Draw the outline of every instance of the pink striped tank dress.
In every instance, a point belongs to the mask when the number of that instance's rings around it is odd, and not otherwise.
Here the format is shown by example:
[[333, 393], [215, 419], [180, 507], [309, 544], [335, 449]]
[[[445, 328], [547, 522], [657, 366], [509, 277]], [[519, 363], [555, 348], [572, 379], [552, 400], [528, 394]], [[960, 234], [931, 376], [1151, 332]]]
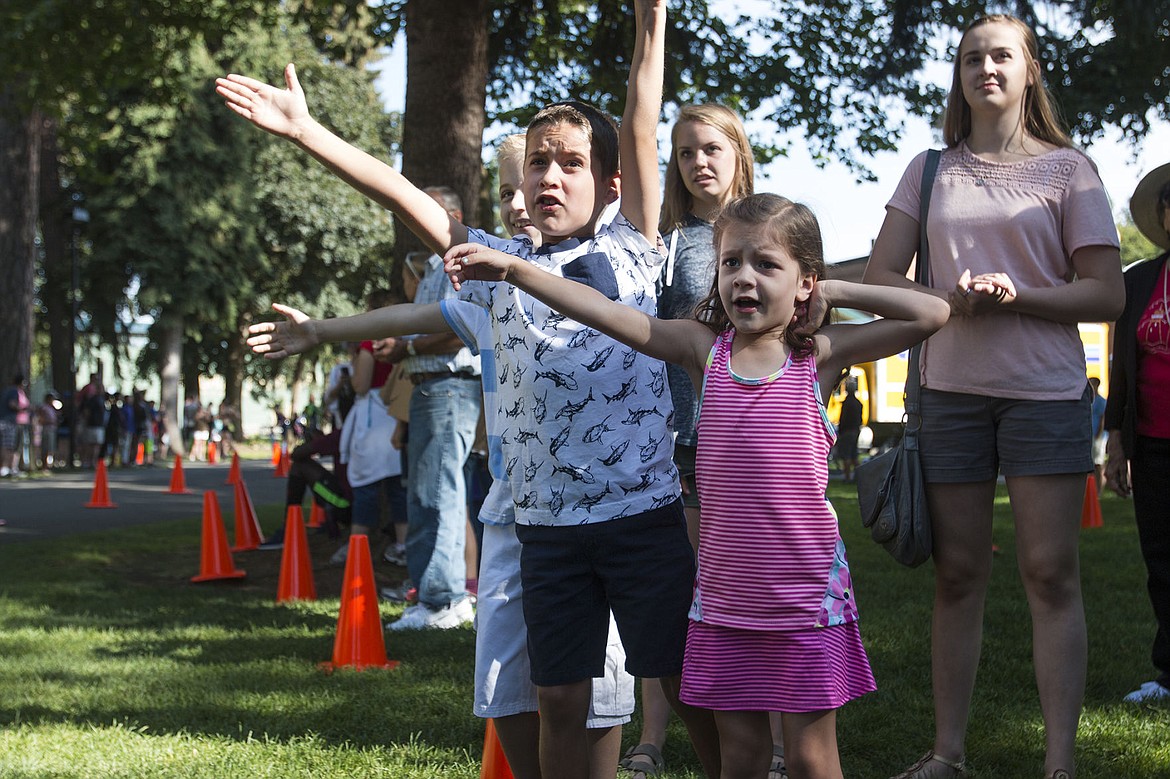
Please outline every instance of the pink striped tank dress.
[[708, 357], [698, 423], [697, 484], [703, 510], [698, 571], [689, 627], [680, 698], [688, 704], [719, 710], [808, 712], [835, 708], [876, 688], [860, 638], [849, 570], [834, 511], [825, 496], [828, 477], [827, 462], [835, 434], [819, 396], [815, 356], [790, 356], [774, 374], [759, 379], [735, 376], [730, 366], [733, 329], [719, 335]]

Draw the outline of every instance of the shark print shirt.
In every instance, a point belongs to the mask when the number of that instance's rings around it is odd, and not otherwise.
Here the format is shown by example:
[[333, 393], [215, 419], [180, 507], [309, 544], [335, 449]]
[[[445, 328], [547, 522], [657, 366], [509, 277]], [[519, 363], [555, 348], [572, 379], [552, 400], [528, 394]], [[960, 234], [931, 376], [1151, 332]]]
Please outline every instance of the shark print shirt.
[[[631, 516], [665, 506], [679, 497], [678, 475], [673, 463], [673, 408], [664, 364], [561, 315], [509, 283], [467, 282], [459, 297], [489, 310], [495, 339], [493, 359], [498, 398], [494, 428], [502, 458], [505, 478], [510, 485], [518, 523], [534, 525], [570, 525], [601, 522]], [[656, 310], [654, 287], [664, 259], [621, 214], [588, 239], [570, 239], [535, 251], [527, 238], [503, 240], [472, 228], [469, 240], [521, 257], [553, 273], [588, 284], [609, 297], [653, 316]]]

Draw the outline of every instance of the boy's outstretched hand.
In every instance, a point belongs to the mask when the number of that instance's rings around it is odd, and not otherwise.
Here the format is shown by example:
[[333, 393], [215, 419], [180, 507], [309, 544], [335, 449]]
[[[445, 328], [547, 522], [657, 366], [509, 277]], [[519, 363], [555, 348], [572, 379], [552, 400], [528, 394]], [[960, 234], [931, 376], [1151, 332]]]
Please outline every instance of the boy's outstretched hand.
[[306, 99], [296, 75], [295, 66], [289, 62], [284, 71], [287, 89], [282, 90], [252, 78], [235, 74], [216, 79], [216, 92], [224, 98], [228, 107], [261, 128], [277, 136], [293, 138], [298, 134], [300, 126], [310, 120]]
[[273, 304], [272, 308], [287, 319], [283, 322], [263, 322], [248, 326], [246, 342], [255, 353], [264, 355], [268, 359], [276, 359], [302, 353], [318, 345], [319, 341], [310, 317], [301, 311], [281, 304]]
[[464, 243], [449, 248], [444, 257], [444, 270], [455, 289], [459, 290], [463, 281], [504, 281], [515, 262], [522, 262], [519, 258], [477, 243]]

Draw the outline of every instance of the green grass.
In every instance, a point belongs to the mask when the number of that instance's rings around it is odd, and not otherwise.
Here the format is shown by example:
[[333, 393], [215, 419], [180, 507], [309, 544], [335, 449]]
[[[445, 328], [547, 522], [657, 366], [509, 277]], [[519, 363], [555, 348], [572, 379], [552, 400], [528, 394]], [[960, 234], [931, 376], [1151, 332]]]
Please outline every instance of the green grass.
[[[478, 777], [483, 724], [470, 714], [474, 634], [469, 629], [389, 636], [388, 653], [403, 663], [394, 671], [321, 673], [316, 664], [331, 655], [338, 601], [276, 606], [268, 589], [243, 583], [194, 586], [187, 579], [196, 572], [200, 522], [194, 519], [143, 528], [0, 546], [0, 777], [15, 778], [339, 777]], [[1090, 645], [1088, 685], [1078, 753], [1080, 777], [1170, 777], [1170, 707], [1123, 705], [1119, 697], [1150, 677], [1149, 650], [1153, 629], [1130, 504], [1108, 496], [1103, 503], [1105, 527], [1083, 533], [1082, 558]], [[860, 530], [853, 489], [835, 483], [830, 494], [841, 518], [863, 617], [862, 630], [880, 691], [843, 707], [838, 730], [846, 777], [888, 777], [928, 748], [932, 733], [929, 681], [930, 564], [913, 571], [900, 568]], [[1000, 496], [994, 538], [1000, 546], [989, 596], [984, 648], [968, 746], [975, 777], [1039, 777], [1042, 760], [1042, 732], [1030, 658], [1030, 625], [1014, 561], [1014, 541], [1006, 497]], [[698, 777], [697, 764], [676, 721], [665, 752], [669, 777]], [[278, 523], [277, 507], [265, 507], [261, 519]], [[631, 745], [638, 734], [636, 720], [623, 739]], [[398, 609], [384, 605], [384, 618], [393, 618]]]

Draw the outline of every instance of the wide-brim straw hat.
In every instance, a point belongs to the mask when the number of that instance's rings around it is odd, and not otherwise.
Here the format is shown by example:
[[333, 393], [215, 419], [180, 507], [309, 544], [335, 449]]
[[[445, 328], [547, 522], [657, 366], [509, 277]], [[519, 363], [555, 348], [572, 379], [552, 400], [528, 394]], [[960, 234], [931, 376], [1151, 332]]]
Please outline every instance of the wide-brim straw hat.
[[1134, 223], [1145, 236], [1155, 244], [1164, 249], [1170, 249], [1170, 236], [1158, 216], [1158, 196], [1162, 189], [1170, 179], [1170, 163], [1166, 163], [1146, 174], [1137, 186], [1130, 201], [1130, 209]]

